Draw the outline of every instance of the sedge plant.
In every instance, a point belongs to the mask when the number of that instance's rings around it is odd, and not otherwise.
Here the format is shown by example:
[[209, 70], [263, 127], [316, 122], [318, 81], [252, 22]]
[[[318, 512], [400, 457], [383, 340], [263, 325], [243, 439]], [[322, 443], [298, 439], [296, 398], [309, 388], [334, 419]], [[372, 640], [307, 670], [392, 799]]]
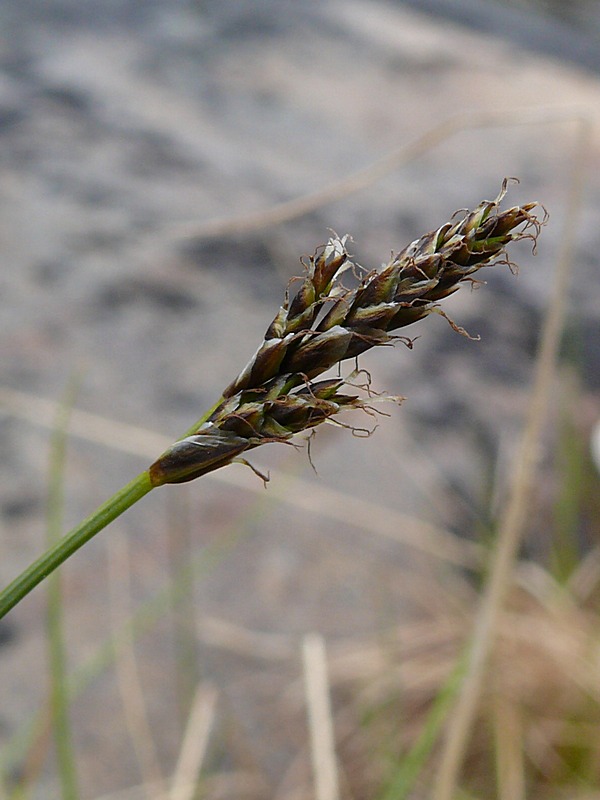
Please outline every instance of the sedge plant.
[[[151, 490], [166, 484], [187, 482], [236, 461], [246, 463], [245, 453], [270, 441], [288, 443], [295, 435], [329, 421], [336, 422], [340, 412], [353, 409], [372, 410], [372, 403], [380, 399], [367, 384], [360, 387], [358, 367], [347, 377], [321, 378], [326, 372], [350, 359], [355, 360], [367, 350], [400, 340], [412, 348], [412, 340], [394, 333], [435, 312], [444, 316], [458, 333], [469, 335], [447, 317], [439, 303], [466, 283], [478, 283], [473, 275], [483, 267], [501, 263], [512, 265], [505, 250], [511, 242], [525, 238], [535, 240], [544, 221], [534, 215], [535, 201], [500, 211], [507, 187], [505, 179], [499, 195], [413, 241], [379, 270], [366, 272], [353, 263], [346, 247], [347, 237], [333, 237], [306, 262], [304, 277], [288, 286], [284, 301], [268, 328], [262, 343], [241, 373], [226, 387], [218, 401], [147, 469], [131, 481], [36, 560], [0, 593], [0, 618], [83, 545]], [[355, 284], [347, 289], [342, 280], [350, 273]]]

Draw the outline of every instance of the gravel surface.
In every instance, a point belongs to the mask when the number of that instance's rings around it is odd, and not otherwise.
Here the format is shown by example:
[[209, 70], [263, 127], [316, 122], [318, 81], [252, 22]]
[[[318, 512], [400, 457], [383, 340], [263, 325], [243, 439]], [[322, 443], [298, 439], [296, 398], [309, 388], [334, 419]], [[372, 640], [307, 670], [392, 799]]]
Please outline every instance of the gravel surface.
[[[495, 197], [504, 176], [519, 176], [506, 202], [541, 201], [551, 214], [534, 259], [526, 243], [511, 253], [522, 267], [517, 279], [503, 266], [489, 272], [487, 287], [451, 298], [445, 309], [482, 342], [458, 337], [440, 317], [420, 323], [414, 350], [385, 348], [364, 358], [376, 386], [408, 397], [366, 442], [336, 428], [322, 432], [313, 447], [316, 476], [304, 454], [270, 445], [252, 461], [288, 472], [292, 496], [295, 478], [471, 535], [488, 515], [490, 481], [501, 485], [524, 411], [540, 328], [563, 230], [579, 113], [598, 122], [600, 86], [596, 75], [526, 51], [513, 43], [390, 3], [356, 0], [171, 3], [165, 1], [11, 2], [0, 5], [0, 232], [4, 267], [0, 272], [0, 389], [58, 401], [74, 373], [80, 375], [78, 409], [175, 438], [217, 397], [254, 351], [302, 257], [327, 239], [329, 229], [351, 234], [357, 262], [376, 267], [406, 243], [443, 222], [456, 210]], [[132, 604], [138, 606], [166, 582], [168, 558], [180, 559], [186, 530], [198, 551], [235, 531], [241, 539], [196, 586], [198, 621], [214, 615], [242, 626], [297, 636], [316, 628], [331, 637], [368, 634], [415, 612], [399, 584], [403, 569], [425, 567], [415, 550], [331, 518], [333, 499], [313, 513], [281, 501], [274, 492], [227, 486], [217, 478], [156, 492], [79, 553], [64, 570], [71, 667], [82, 664], [127, 608], [109, 592], [109, 572], [122, 562], [121, 542], [129, 543]], [[1, 581], [8, 581], [43, 549], [49, 429], [26, 418], [27, 406], [11, 397], [0, 417]], [[596, 126], [590, 151], [584, 210], [578, 220], [569, 339], [581, 368], [584, 425], [600, 415], [600, 226], [600, 143]], [[266, 671], [254, 694], [243, 684], [248, 665], [199, 642], [204, 675], [218, 685], [249, 760], [260, 765], [271, 792], [287, 769], [297, 742], [277, 739], [277, 727], [269, 716], [269, 691], [291, 680], [289, 669]], [[103, 674], [73, 707], [84, 797], [91, 797], [140, 781], [112, 673]], [[327, 187], [446, 121], [463, 118], [464, 127], [370, 187], [286, 223], [245, 232], [198, 235], [209, 220], [248, 214]], [[37, 590], [3, 624], [0, 734], [8, 739], [45, 699], [43, 590]], [[151, 461], [151, 436], [139, 438], [139, 455], [119, 453], [119, 431], [102, 445], [74, 436], [69, 451], [66, 524], [75, 523]], [[178, 744], [171, 630], [165, 620], [139, 643], [143, 682], [165, 772], [171, 770]], [[39, 781], [39, 797], [54, 796], [53, 768], [48, 765]], [[472, 114], [497, 112], [498, 124], [472, 127]]]

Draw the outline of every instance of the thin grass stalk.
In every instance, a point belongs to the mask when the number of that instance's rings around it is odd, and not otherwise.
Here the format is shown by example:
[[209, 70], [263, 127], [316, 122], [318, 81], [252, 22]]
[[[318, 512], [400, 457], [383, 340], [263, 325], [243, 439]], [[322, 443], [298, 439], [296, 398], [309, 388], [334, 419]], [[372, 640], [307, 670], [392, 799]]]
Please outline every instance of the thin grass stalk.
[[[63, 611], [62, 574], [58, 570], [48, 579], [47, 630], [50, 682], [50, 704], [55, 745], [62, 800], [76, 800], [79, 796], [75, 753], [69, 713], [69, 701], [67, 687], [67, 666]], [[72, 381], [59, 408], [50, 444], [49, 475], [49, 484], [47, 508], [47, 545], [52, 548], [59, 539], [63, 528], [67, 437], [69, 417], [79, 382]]]
[[379, 800], [407, 800], [419, 779], [424, 773], [425, 768], [432, 755], [433, 749], [438, 743], [444, 726], [455, 702], [466, 672], [467, 664], [467, 653], [465, 652], [458, 660], [448, 678], [437, 695], [425, 719], [422, 731], [407, 753], [403, 755], [390, 780], [387, 787], [381, 795]]
[[149, 492], [153, 488], [147, 471], [144, 471], [116, 493], [88, 517], [44, 553], [6, 587], [0, 594], [0, 619], [4, 616], [42, 581], [98, 533]]
[[523, 732], [520, 711], [514, 702], [503, 697], [496, 697], [493, 706], [493, 722], [495, 738], [497, 800], [526, 800], [526, 788], [523, 745]]
[[330, 696], [326, 651], [324, 639], [318, 634], [314, 633], [305, 635], [302, 645], [302, 650], [305, 690], [311, 747], [311, 757], [314, 778], [315, 800], [339, 800], [340, 796], [332, 710]]
[[[125, 720], [148, 800], [153, 800], [154, 790], [148, 787], [155, 785], [165, 785], [159, 764], [158, 754], [148, 717], [146, 703], [139, 674], [132, 635], [119, 636], [119, 642], [115, 649], [115, 661], [117, 680]], [[113, 630], [118, 631], [122, 626], [121, 619], [131, 618], [130, 597], [130, 562], [126, 539], [115, 540], [109, 539], [109, 560], [110, 614]]]
[[[96, 535], [147, 494], [154, 488], [147, 469], [123, 487], [55, 544], [45, 552], [0, 592], [0, 619], [4, 616], [43, 580]], [[214, 405], [194, 425], [190, 430], [198, 429], [213, 411]], [[139, 429], [130, 429], [124, 425], [129, 437]], [[86, 418], [85, 412], [78, 412]]]
[[589, 482], [588, 477], [591, 466], [588, 459], [588, 442], [576, 429], [574, 410], [580, 403], [582, 390], [576, 375], [571, 369], [563, 369], [560, 376], [561, 390], [561, 411], [558, 427], [556, 469], [561, 478], [561, 484], [552, 508], [552, 541], [551, 562], [553, 576], [564, 585], [576, 570], [581, 560], [580, 553], [581, 547], [577, 537], [572, 534], [577, 528], [579, 521], [585, 514], [582, 507]]
[[528, 515], [541, 435], [545, 421], [566, 309], [569, 282], [586, 178], [586, 168], [589, 161], [593, 127], [590, 120], [582, 119], [578, 125], [574, 163], [568, 196], [568, 209], [557, 262], [553, 294], [543, 327], [540, 348], [536, 364], [527, 418], [512, 473], [506, 510], [501, 522], [488, 580], [476, 620], [470, 649], [469, 662], [462, 689], [448, 728], [446, 740], [434, 786], [433, 800], [454, 800], [468, 741], [472, 731], [487, 664], [503, 603], [510, 581], [517, 550], [526, 525]]
[[188, 719], [172, 781], [172, 786], [167, 800], [192, 800], [196, 794], [201, 769], [207, 751], [210, 734], [214, 719], [218, 693], [215, 687], [201, 683], [197, 688], [191, 705]]
[[204, 223], [193, 222], [171, 224], [161, 234], [177, 239], [190, 238], [199, 239], [253, 232], [303, 217], [327, 205], [337, 202], [366, 189], [386, 178], [394, 171], [424, 155], [460, 132], [481, 128], [560, 124], [581, 120], [582, 116], [577, 110], [544, 107], [469, 112], [447, 118], [407, 143], [393, 150], [366, 167], [318, 191], [282, 202], [257, 212], [208, 220]]

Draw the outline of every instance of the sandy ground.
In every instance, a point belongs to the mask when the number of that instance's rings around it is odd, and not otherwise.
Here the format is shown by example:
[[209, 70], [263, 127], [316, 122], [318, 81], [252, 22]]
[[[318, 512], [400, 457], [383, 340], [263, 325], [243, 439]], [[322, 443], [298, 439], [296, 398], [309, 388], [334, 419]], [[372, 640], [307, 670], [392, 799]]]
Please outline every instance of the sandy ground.
[[[392, 526], [401, 540], [411, 526], [400, 513], [471, 536], [489, 512], [490, 482], [501, 486], [523, 415], [537, 340], [565, 222], [579, 116], [597, 123], [586, 158], [588, 176], [573, 262], [571, 339], [577, 346], [585, 390], [584, 425], [598, 416], [600, 381], [599, 314], [600, 84], [596, 75], [393, 4], [359, 0], [168, 3], [3, 3], [0, 12], [0, 236], [2, 256], [0, 318], [1, 412], [1, 581], [6, 583], [43, 548], [48, 452], [48, 426], [32, 420], [27, 399], [59, 400], [74, 372], [81, 376], [76, 408], [151, 432], [128, 444], [122, 431], [84, 420], [70, 447], [65, 525], [75, 523], [147, 464], [163, 445], [157, 433], [175, 439], [216, 398], [254, 350], [302, 256], [326, 240], [329, 229], [352, 234], [357, 261], [372, 267], [461, 208], [495, 197], [504, 176], [520, 177], [507, 202], [541, 201], [551, 214], [534, 259], [526, 244], [513, 253], [522, 268], [517, 279], [503, 266], [489, 273], [487, 287], [452, 298], [446, 309], [482, 341], [474, 343], [456, 335], [440, 317], [423, 322], [415, 348], [372, 353], [365, 360], [377, 386], [409, 398], [364, 442], [336, 428], [321, 432], [313, 447], [316, 476], [303, 453], [267, 446], [253, 460], [288, 489], [267, 491], [238, 465], [228, 469], [236, 486], [211, 477], [196, 485], [157, 491], [77, 555], [64, 570], [71, 667], [81, 666], [126, 611], [127, 602], [109, 584], [123, 585], [122, 542], [127, 541], [131, 570], [131, 602], [135, 608], [166, 582], [168, 560], [182, 560], [188, 533], [195, 553], [235, 532], [237, 540], [196, 585], [197, 624], [216, 617], [240, 626], [297, 637], [316, 628], [328, 637], [368, 634], [419, 610], [403, 591], [403, 570], [434, 569], [419, 551], [380, 534]], [[203, 676], [220, 687], [228, 725], [239, 728], [240, 751], [261, 768], [271, 797], [298, 743], [282, 735], [268, 709], [272, 694], [298, 673], [299, 664], [261, 671], [212, 647], [198, 635]], [[85, 798], [140, 781], [112, 670], [99, 677], [73, 707]], [[7, 742], [45, 697], [44, 592], [39, 589], [9, 616], [3, 631], [0, 733]], [[283, 224], [207, 235], [209, 221], [246, 215], [327, 187], [446, 122], [449, 134], [377, 183]], [[173, 631], [164, 621], [139, 643], [143, 681], [164, 770], [171, 770], [179, 739], [173, 671]], [[374, 505], [372, 531], [349, 523], [357, 500]], [[52, 797], [52, 769], [40, 777], [40, 797]], [[336, 494], [316, 496], [312, 511], [302, 507], [313, 486]], [[474, 127], [470, 121], [489, 111], [498, 122]]]

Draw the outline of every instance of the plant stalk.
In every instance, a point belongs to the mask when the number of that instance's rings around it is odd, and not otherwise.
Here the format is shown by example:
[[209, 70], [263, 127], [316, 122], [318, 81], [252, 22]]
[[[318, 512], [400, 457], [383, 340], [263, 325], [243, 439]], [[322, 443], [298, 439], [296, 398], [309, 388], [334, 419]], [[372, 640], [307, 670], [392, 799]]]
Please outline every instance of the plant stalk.
[[145, 495], [152, 489], [148, 471], [144, 471], [117, 492], [108, 500], [43, 554], [27, 568], [4, 589], [0, 593], [0, 619], [4, 616], [44, 579], [99, 532]]
[[[145, 470], [118, 491], [84, 520], [44, 553], [7, 586], [0, 593], [0, 620], [45, 578], [92, 538], [148, 493], [155, 487], [151, 481], [148, 470]], [[190, 429], [191, 432], [198, 429], [223, 399], [219, 399]]]

